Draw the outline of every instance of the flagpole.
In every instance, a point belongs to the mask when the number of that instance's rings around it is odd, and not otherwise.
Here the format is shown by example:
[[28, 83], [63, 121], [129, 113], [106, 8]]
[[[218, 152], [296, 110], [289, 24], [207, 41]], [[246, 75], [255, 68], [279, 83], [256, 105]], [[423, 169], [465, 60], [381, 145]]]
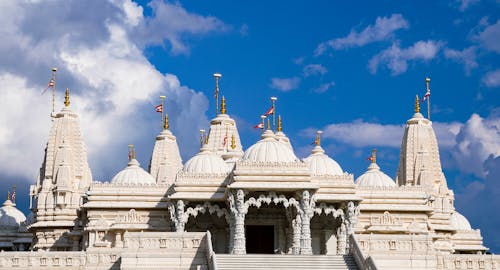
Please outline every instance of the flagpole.
[[54, 86], [52, 88], [52, 110], [51, 117], [54, 117], [55, 115], [55, 100], [56, 82], [56, 73], [57, 69], [58, 68], [54, 67], [52, 69], [52, 77], [54, 84]]
[[266, 116], [265, 115], [261, 115], [262, 127], [263, 131], [265, 128], [265, 122]]
[[161, 125], [164, 126], [164, 102], [166, 98], [166, 96], [162, 95], [160, 96], [161, 104]]
[[427, 108], [428, 120], [430, 120], [430, 78], [427, 77], [425, 80], [426, 84], [426, 95], [429, 94], [427, 97]]
[[274, 96], [270, 98], [272, 102], [273, 114], [273, 127], [275, 130], [276, 123], [275, 119], [276, 111], [275, 104], [277, 100], [277, 97]]
[[219, 91], [219, 79], [221, 78], [222, 74], [218, 73], [214, 73], [213, 76], [215, 79], [216, 85], [214, 98], [215, 98], [216, 109], [215, 107], [216, 116], [217, 116], [219, 109], [218, 101]]

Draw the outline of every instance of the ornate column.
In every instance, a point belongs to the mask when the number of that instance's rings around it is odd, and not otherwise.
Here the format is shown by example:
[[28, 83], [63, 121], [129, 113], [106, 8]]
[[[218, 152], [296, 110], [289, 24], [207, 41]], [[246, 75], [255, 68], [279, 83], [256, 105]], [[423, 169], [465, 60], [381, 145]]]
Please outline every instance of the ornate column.
[[300, 250], [300, 254], [312, 254], [311, 236], [310, 221], [314, 214], [313, 209], [315, 204], [310, 195], [309, 191], [306, 190], [302, 192], [302, 196], [300, 204], [300, 209], [301, 227]]
[[245, 224], [245, 216], [248, 211], [248, 207], [244, 201], [244, 191], [239, 188], [236, 192], [236, 199], [233, 194], [229, 195], [228, 199], [230, 206], [231, 213], [234, 221], [233, 232], [234, 230], [233, 237], [229, 240], [233, 243], [232, 246], [232, 254], [246, 254]]
[[346, 227], [344, 222], [344, 218], [342, 218], [342, 222], [341, 222], [340, 226], [337, 231], [337, 254], [340, 255], [346, 254], [347, 240], [347, 232]]
[[292, 220], [292, 229], [293, 227], [292, 236], [292, 254], [296, 255], [300, 254], [301, 240], [301, 227], [302, 223], [301, 219], [300, 214], [297, 214], [295, 219]]
[[175, 205], [170, 203], [168, 207], [169, 209], [171, 219], [174, 223], [176, 232], [184, 232], [185, 230], [185, 223], [186, 225], [188, 219], [188, 215], [185, 212], [185, 205], [183, 201], [184, 200], [178, 200]]
[[358, 221], [359, 211], [359, 205], [357, 206], [353, 203], [355, 202], [349, 201], [351, 202], [348, 202], [344, 221], [346, 229], [346, 248], [350, 247], [349, 246], [349, 242], [348, 244], [350, 234], [351, 235], [354, 234], [354, 228]]

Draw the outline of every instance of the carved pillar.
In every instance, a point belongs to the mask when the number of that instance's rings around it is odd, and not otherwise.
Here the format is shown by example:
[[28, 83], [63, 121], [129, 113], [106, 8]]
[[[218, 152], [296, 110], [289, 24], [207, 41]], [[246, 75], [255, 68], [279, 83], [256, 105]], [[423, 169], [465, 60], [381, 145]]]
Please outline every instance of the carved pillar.
[[292, 222], [292, 254], [296, 255], [300, 254], [301, 240], [301, 227], [302, 223], [301, 219], [300, 214], [297, 214], [295, 219]]
[[314, 204], [314, 200], [311, 200], [309, 191], [305, 190], [304, 192], [303, 190], [300, 206], [301, 229], [301, 233], [300, 244], [301, 248], [300, 250], [300, 254], [312, 254], [311, 236], [310, 221], [314, 214], [313, 210]]
[[341, 255], [346, 254], [347, 240], [347, 232], [346, 227], [344, 221], [344, 219], [342, 219], [340, 226], [337, 231], [337, 254]]
[[349, 202], [348, 202], [344, 221], [346, 229], [346, 245], [347, 249], [349, 247], [349, 243], [348, 243], [350, 235], [354, 234], [354, 228], [358, 221], [359, 211], [359, 207], [354, 204], [355, 203], [351, 201]]
[[230, 206], [231, 213], [234, 225], [230, 227], [232, 227], [233, 235], [229, 242], [232, 242], [232, 254], [246, 254], [245, 224], [245, 218], [248, 208], [245, 204], [244, 199], [244, 194], [243, 190], [239, 189], [236, 193], [236, 197], [232, 194], [229, 195], [228, 199]]
[[185, 230], [185, 225], [187, 222], [188, 217], [186, 213], [185, 212], [185, 205], [183, 200], [178, 200], [175, 205], [171, 204], [169, 206], [169, 210], [171, 219], [174, 223], [176, 232], [184, 232]]

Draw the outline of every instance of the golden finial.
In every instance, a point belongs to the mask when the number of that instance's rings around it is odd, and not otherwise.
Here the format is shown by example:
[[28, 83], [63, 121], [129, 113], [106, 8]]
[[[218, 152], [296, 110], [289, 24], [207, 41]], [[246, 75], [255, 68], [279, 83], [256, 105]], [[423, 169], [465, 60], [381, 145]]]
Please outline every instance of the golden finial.
[[282, 120], [280, 114], [278, 117], [278, 121], [277, 130], [278, 132], [282, 132]]
[[221, 106], [220, 113], [222, 114], [226, 114], [226, 101], [224, 96], [222, 96], [221, 101]]
[[129, 160], [135, 159], [136, 158], [136, 154], [135, 152], [134, 145], [132, 144], [130, 144], [128, 145], [129, 149], [129, 155], [128, 153]]
[[11, 191], [8, 191], [7, 198], [7, 200], [10, 200], [11, 197], [10, 192]]
[[70, 103], [69, 88], [66, 88], [65, 97], [64, 105], [67, 107], [69, 107]]
[[270, 120], [271, 119], [266, 119], [268, 120], [267, 123], [267, 130], [270, 130], [271, 129]]
[[376, 163], [376, 157], [377, 149], [373, 149], [372, 151], [371, 158], [370, 156], [371, 163]]
[[169, 129], [169, 121], [168, 114], [165, 114], [164, 121], [163, 129], [165, 130]]
[[321, 144], [321, 135], [323, 132], [319, 130], [316, 133], [315, 144], [316, 146], [320, 146]]
[[419, 99], [418, 95], [416, 95], [415, 102], [415, 113], [420, 113], [420, 108]]
[[209, 135], [208, 133], [205, 137], [205, 144], [208, 145], [209, 139]]
[[235, 139], [234, 133], [233, 135], [232, 133], [231, 142], [231, 148], [234, 149], [236, 148]]

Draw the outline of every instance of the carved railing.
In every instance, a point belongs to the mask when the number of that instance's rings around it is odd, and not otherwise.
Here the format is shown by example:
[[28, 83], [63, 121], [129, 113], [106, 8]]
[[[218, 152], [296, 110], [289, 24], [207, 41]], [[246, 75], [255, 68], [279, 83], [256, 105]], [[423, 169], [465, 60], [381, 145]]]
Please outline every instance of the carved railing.
[[360, 247], [359, 247], [358, 243], [353, 234], [349, 236], [349, 253], [353, 256], [355, 261], [357, 265], [360, 270], [376, 270], [378, 269], [372, 257], [365, 258]]
[[452, 254], [450, 255], [438, 255], [437, 269], [498, 269], [500, 266], [500, 255], [484, 254]]
[[214, 249], [213, 251], [212, 241], [212, 237], [210, 231], [207, 231], [206, 238], [206, 249], [207, 263], [209, 270], [217, 270], [217, 264]]

